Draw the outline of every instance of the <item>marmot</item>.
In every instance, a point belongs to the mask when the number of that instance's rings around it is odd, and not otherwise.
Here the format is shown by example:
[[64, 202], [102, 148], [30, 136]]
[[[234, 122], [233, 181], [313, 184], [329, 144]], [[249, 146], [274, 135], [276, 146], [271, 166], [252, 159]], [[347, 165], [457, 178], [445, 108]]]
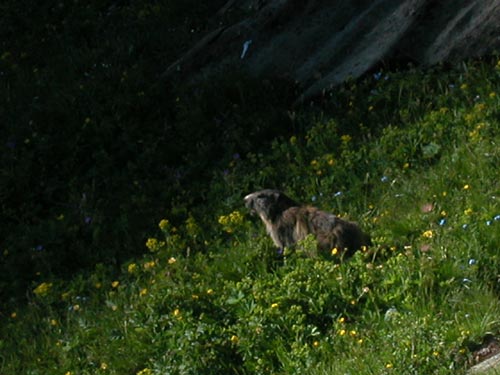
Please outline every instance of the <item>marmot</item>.
[[344, 220], [330, 213], [322, 211], [315, 207], [300, 205], [278, 190], [266, 189], [249, 194], [244, 199], [246, 207], [250, 209], [251, 213], [258, 214], [266, 226], [267, 231], [278, 248], [292, 247], [296, 242], [302, 240], [309, 234], [313, 234], [318, 242], [318, 250], [329, 253], [335, 248], [341, 253], [350, 254], [364, 246], [371, 245], [370, 237], [364, 233], [356, 223]]

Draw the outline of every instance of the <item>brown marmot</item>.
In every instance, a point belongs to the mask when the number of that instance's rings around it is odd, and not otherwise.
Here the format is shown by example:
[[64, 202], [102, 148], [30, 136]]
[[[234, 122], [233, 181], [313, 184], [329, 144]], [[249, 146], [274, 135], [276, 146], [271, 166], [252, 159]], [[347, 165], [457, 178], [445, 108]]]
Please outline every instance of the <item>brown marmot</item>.
[[258, 214], [264, 223], [268, 232], [276, 246], [281, 249], [292, 247], [296, 242], [302, 240], [309, 234], [313, 234], [318, 242], [318, 250], [329, 253], [336, 248], [339, 253], [350, 254], [364, 246], [371, 245], [370, 237], [364, 233], [356, 223], [342, 219], [330, 213], [322, 211], [315, 207], [300, 205], [280, 191], [272, 189], [265, 189], [247, 195], [244, 199], [246, 207], [254, 214]]

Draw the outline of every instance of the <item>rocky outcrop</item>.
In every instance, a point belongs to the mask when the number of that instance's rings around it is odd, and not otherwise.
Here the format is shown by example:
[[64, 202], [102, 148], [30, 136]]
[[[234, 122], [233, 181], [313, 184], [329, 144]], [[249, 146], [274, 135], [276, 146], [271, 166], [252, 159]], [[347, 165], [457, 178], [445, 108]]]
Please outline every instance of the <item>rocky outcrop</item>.
[[228, 69], [241, 68], [255, 75], [265, 74], [295, 81], [300, 88], [301, 98], [308, 98], [332, 87], [350, 77], [360, 77], [381, 61], [402, 60], [421, 65], [429, 65], [444, 61], [457, 61], [494, 52], [500, 48], [500, 0], [319, 0], [274, 0], [242, 1], [231, 0], [218, 12], [217, 17], [237, 8], [247, 11], [247, 15], [235, 23], [221, 26], [210, 32], [179, 59], [166, 69], [163, 79], [191, 80]]

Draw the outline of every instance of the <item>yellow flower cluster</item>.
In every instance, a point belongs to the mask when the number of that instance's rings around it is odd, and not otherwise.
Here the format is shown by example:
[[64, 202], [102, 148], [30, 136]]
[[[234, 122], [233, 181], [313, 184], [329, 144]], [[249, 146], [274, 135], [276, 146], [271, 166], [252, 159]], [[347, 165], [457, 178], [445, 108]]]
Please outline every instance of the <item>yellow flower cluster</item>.
[[243, 223], [244, 216], [238, 211], [234, 211], [227, 215], [223, 215], [219, 217], [218, 222], [223, 226], [225, 231], [228, 233], [233, 233], [235, 229]]
[[428, 238], [432, 238], [433, 236], [434, 235], [432, 230], [428, 230], [422, 233], [422, 235], [423, 237]]
[[155, 238], [148, 238], [148, 240], [146, 242], [146, 247], [151, 251], [156, 251], [158, 247], [158, 240]]
[[52, 287], [52, 283], [48, 283], [44, 282], [39, 285], [33, 290], [34, 294], [40, 297], [47, 295]]
[[127, 269], [128, 271], [128, 273], [135, 273], [137, 269], [137, 265], [134, 263], [130, 263], [132, 264], [129, 264]]
[[313, 159], [310, 163], [311, 167], [315, 171], [316, 175], [320, 176], [324, 174], [326, 169], [329, 167], [333, 167], [336, 163], [335, 159], [332, 154], [326, 154], [317, 159]]
[[342, 143], [345, 144], [349, 143], [352, 139], [353, 138], [349, 135], [345, 134], [346, 135], [342, 135], [341, 138]]
[[148, 238], [148, 240], [146, 242], [146, 246], [151, 252], [155, 252], [159, 250], [164, 246], [165, 246], [165, 241], [159, 241], [158, 239], [154, 238]]
[[469, 136], [472, 141], [476, 141], [480, 140], [481, 136], [481, 130], [485, 128], [486, 124], [483, 122], [479, 122], [473, 130], [469, 132]]
[[168, 220], [166, 219], [162, 219], [159, 223], [158, 225], [161, 230], [163, 231], [167, 231], [169, 227], [169, 223], [170, 224]]

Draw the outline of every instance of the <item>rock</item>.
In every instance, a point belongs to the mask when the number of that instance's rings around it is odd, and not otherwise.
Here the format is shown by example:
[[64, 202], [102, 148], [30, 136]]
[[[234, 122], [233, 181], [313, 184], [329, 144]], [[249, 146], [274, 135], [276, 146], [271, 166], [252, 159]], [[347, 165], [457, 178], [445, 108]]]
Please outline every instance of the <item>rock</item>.
[[467, 374], [470, 375], [475, 375], [479, 374], [490, 375], [500, 374], [500, 353], [470, 368]]
[[[217, 17], [235, 7], [245, 7], [248, 16], [232, 24], [219, 27], [210, 32], [184, 55], [165, 70], [163, 80], [194, 80], [231, 68], [240, 68], [256, 76], [263, 74], [296, 82], [300, 88], [300, 100], [311, 98], [351, 77], [356, 78], [366, 73], [380, 62], [401, 61], [410, 61], [417, 65], [426, 66], [442, 62], [454, 62], [491, 53], [500, 48], [500, 0], [360, 0], [356, 1], [334, 0], [262, 0], [238, 2], [231, 0], [218, 12]], [[249, 41], [244, 52], [244, 46]]]

